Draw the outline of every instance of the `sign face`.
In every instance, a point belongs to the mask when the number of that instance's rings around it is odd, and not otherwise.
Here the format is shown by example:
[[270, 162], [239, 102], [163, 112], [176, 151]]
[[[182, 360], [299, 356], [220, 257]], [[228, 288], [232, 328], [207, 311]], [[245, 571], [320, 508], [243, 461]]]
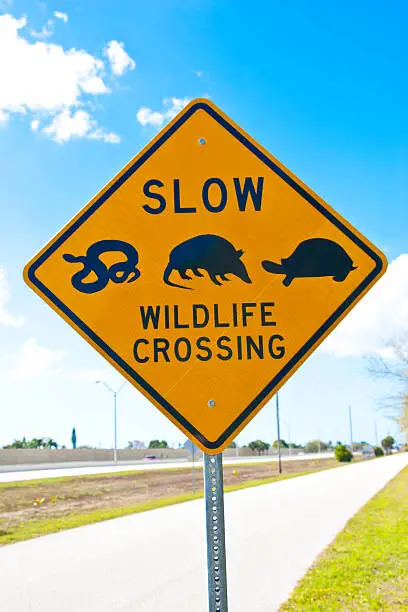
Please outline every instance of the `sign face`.
[[88, 204], [24, 269], [27, 283], [119, 371], [206, 452], [214, 454], [223, 450], [371, 287], [387, 268], [384, 255], [321, 199], [207, 100], [194, 100]]

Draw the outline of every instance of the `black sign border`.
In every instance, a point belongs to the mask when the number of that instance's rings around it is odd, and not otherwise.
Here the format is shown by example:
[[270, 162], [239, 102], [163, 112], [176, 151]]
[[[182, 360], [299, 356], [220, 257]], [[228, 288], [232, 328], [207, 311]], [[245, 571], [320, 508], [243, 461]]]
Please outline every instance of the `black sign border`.
[[[336, 322], [353, 303], [381, 273], [384, 267], [384, 262], [375, 252], [319, 202], [290, 176], [270, 159], [253, 143], [242, 134], [211, 106], [203, 101], [199, 101], [188, 108], [185, 113], [168, 128], [151, 146], [64, 232], [28, 267], [27, 276], [31, 283], [42, 293], [113, 361], [150, 396], [177, 422], [207, 449], [215, 450], [221, 446], [274, 390], [284, 378], [291, 372], [307, 353]], [[35, 275], [38, 269], [64, 242], [71, 235], [135, 172], [199, 109], [206, 112], [283, 180], [375, 261], [375, 268], [312, 336], [304, 345], [231, 424], [216, 441], [210, 441], [194, 427], [163, 397], [126, 362], [46, 287]]]

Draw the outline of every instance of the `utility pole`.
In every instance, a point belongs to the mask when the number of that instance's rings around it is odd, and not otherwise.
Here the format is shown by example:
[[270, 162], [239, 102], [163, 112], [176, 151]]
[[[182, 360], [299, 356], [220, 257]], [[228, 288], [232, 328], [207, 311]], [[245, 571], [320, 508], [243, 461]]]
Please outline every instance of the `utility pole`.
[[377, 446], [379, 446], [378, 436], [377, 425], [376, 419], [373, 419], [374, 424], [374, 428], [376, 443]]
[[318, 447], [318, 451], [317, 451], [320, 456], [321, 452], [321, 435], [320, 428], [316, 428], [317, 442]]
[[282, 472], [281, 456], [280, 437], [280, 428], [279, 407], [279, 394], [277, 391], [276, 396], [276, 409], [277, 429], [277, 433], [278, 455], [278, 468], [280, 475]]
[[350, 449], [352, 453], [353, 451], [353, 439], [352, 420], [352, 416], [351, 407], [349, 404], [349, 419], [350, 437]]
[[288, 431], [288, 435], [289, 453], [289, 458], [291, 455], [291, 443], [292, 445], [291, 437], [291, 433], [290, 426], [291, 425], [287, 424]]
[[196, 492], [196, 481], [195, 462], [195, 453], [196, 447], [194, 443], [192, 445], [192, 489], [194, 496]]
[[288, 453], [290, 458], [291, 456], [291, 432], [289, 423], [285, 421], [282, 422], [286, 425], [288, 432], [288, 439], [289, 451]]

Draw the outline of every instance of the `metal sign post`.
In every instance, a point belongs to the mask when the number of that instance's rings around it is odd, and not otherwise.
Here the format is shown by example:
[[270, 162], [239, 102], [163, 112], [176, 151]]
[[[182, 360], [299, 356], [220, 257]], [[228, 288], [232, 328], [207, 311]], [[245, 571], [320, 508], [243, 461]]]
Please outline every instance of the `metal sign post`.
[[210, 455], [204, 453], [204, 477], [206, 514], [207, 546], [208, 585], [209, 607], [209, 612], [228, 612], [227, 589], [226, 558], [225, 537], [224, 504], [222, 454]]

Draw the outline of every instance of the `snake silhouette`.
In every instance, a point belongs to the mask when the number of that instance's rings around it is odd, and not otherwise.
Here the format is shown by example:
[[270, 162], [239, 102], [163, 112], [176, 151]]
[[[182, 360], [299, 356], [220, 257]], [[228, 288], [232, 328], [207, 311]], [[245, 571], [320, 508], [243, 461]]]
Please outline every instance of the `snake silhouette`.
[[[71, 278], [71, 282], [75, 289], [83, 293], [92, 294], [101, 291], [106, 287], [110, 280], [115, 283], [133, 282], [140, 277], [140, 272], [137, 268], [139, 257], [137, 250], [130, 244], [120, 240], [101, 240], [91, 245], [87, 250], [85, 256], [75, 256], [71, 254], [64, 254], [63, 259], [70, 263], [82, 263], [83, 269], [75, 273]], [[100, 256], [109, 252], [117, 252], [123, 254], [127, 257], [126, 261], [113, 264], [109, 268], [100, 260]], [[97, 280], [90, 282], [83, 282], [92, 271], [97, 276]]]

